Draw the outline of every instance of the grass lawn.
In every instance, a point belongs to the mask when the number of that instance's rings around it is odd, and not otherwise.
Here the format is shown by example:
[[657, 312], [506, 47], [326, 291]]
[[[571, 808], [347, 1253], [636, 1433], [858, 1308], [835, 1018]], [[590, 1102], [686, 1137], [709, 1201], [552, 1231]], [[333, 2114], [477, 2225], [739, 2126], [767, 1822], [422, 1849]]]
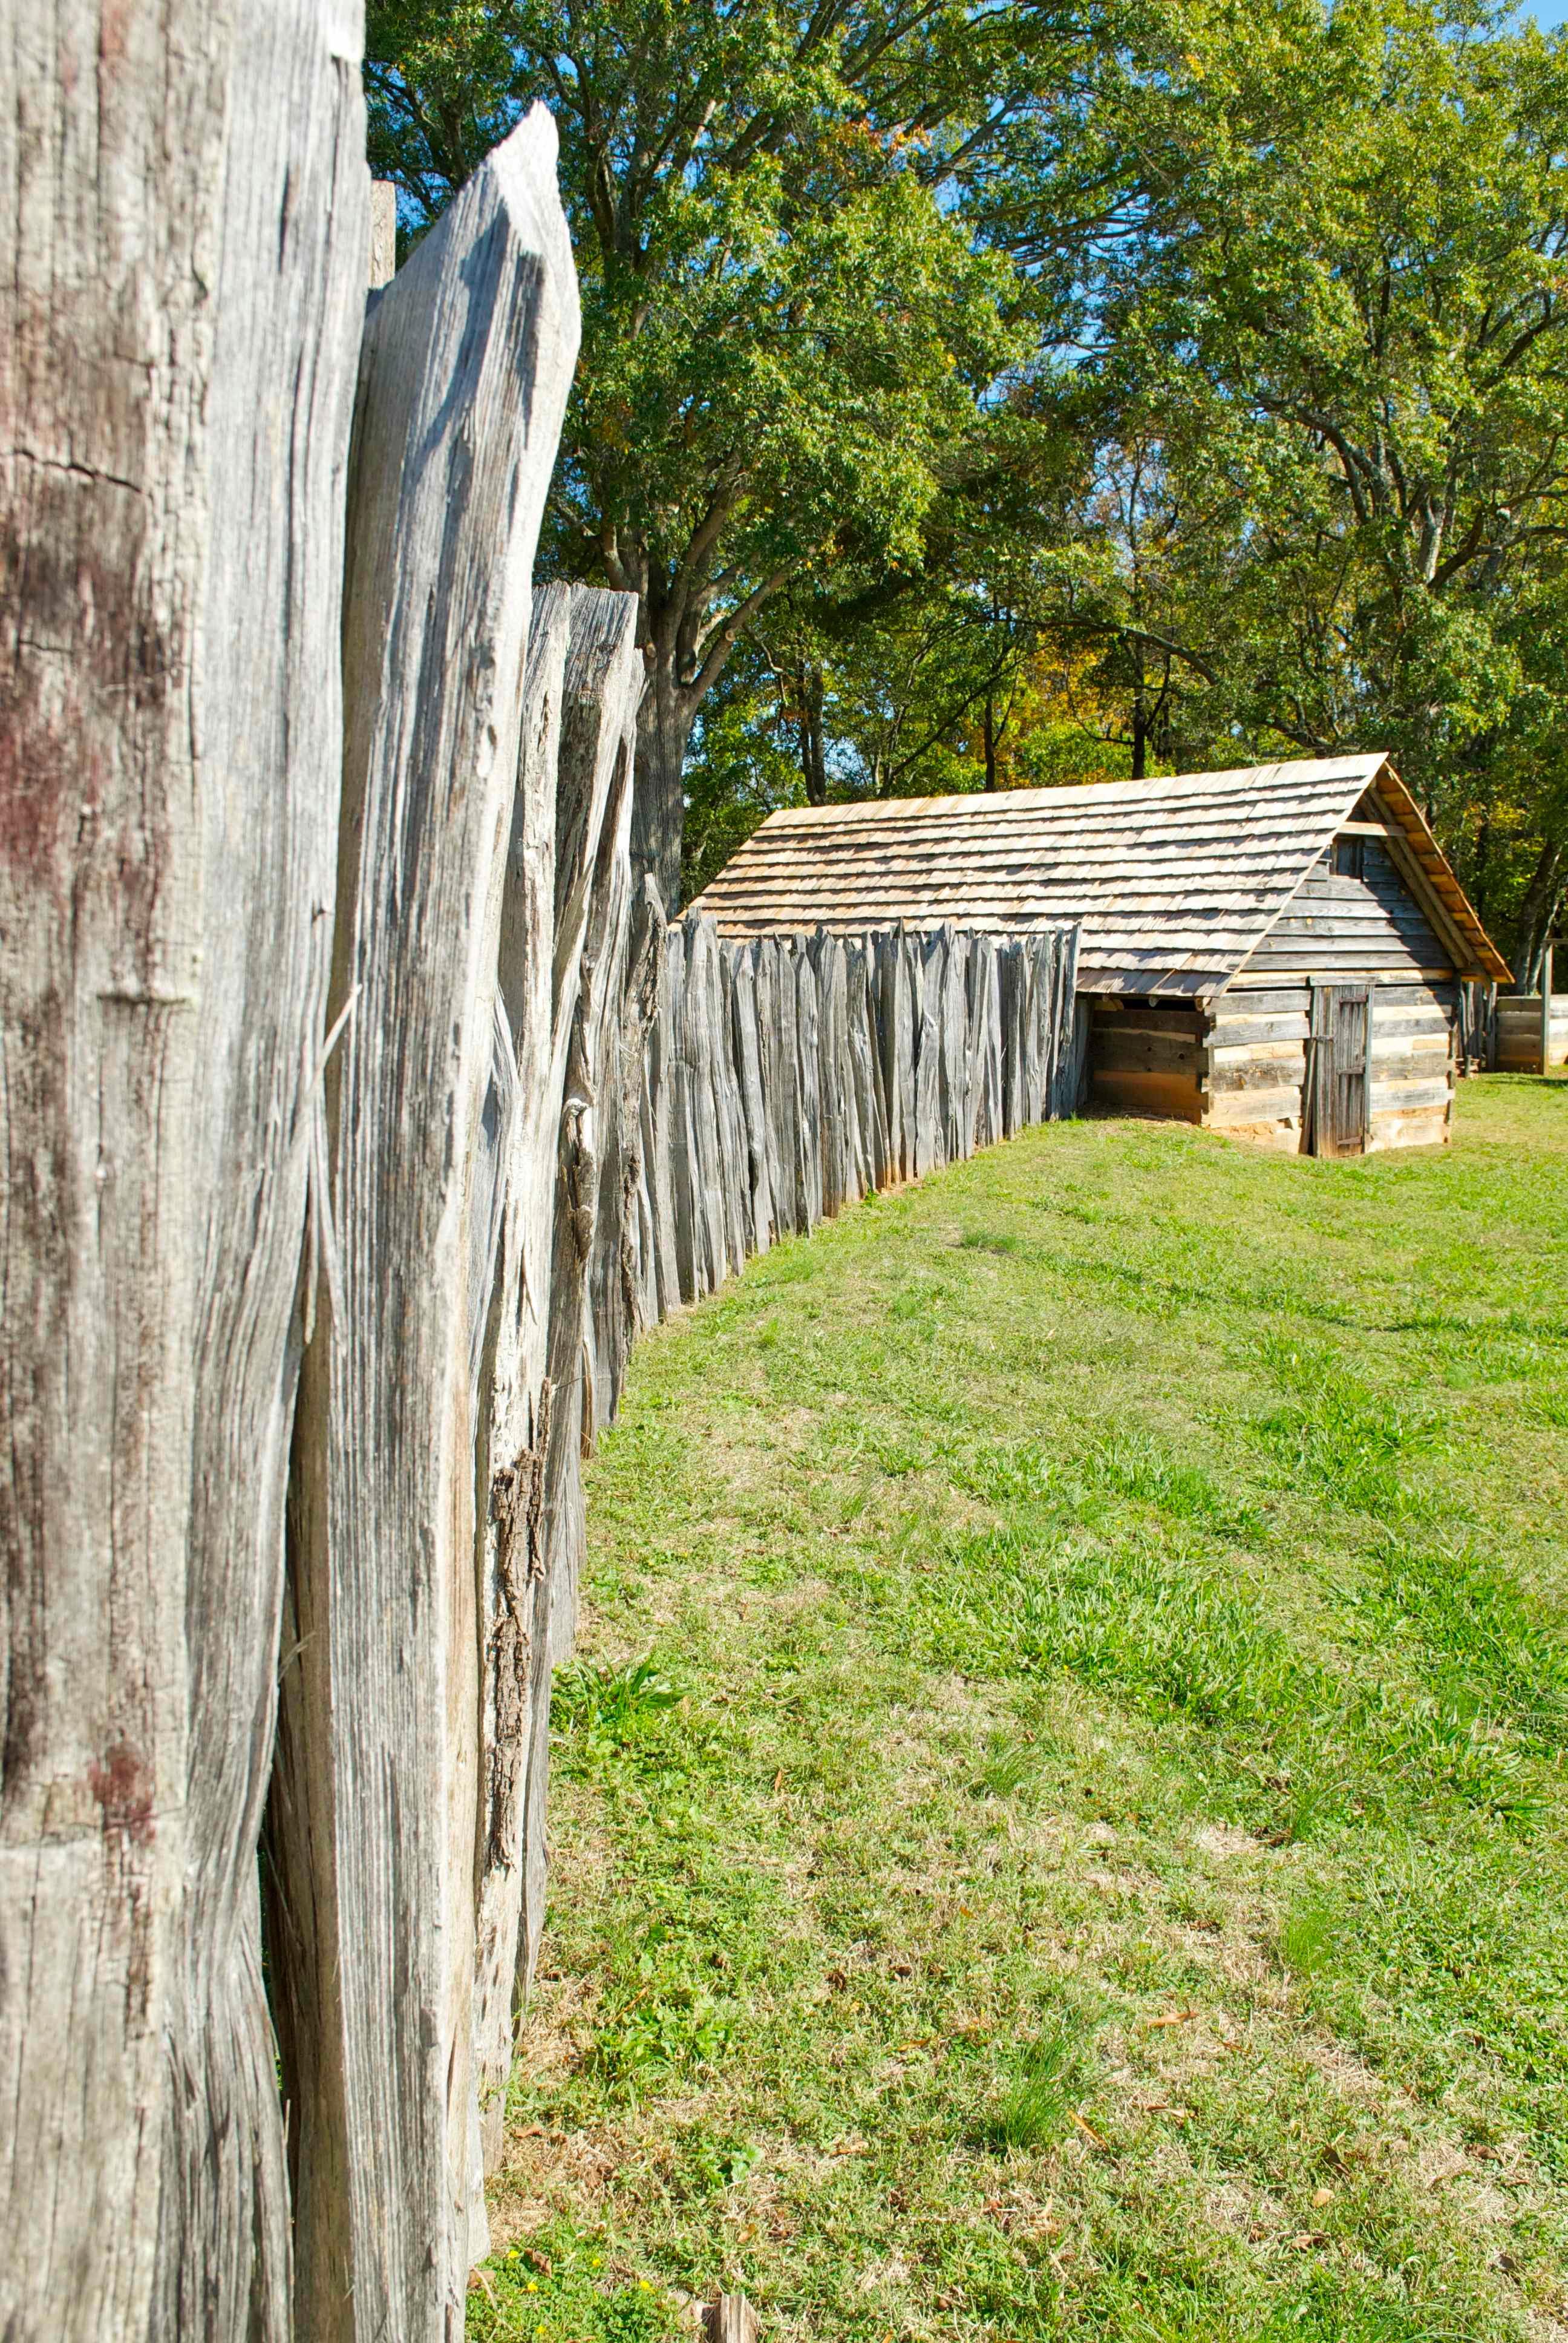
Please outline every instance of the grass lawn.
[[582, 1650], [558, 1690], [551, 1920], [492, 2211], [498, 2254], [471, 2299], [470, 2337], [628, 2343], [691, 2331], [690, 2296], [739, 2283], [759, 2307], [765, 2343], [1108, 2337], [1200, 2342], [1568, 2337], [1568, 1878], [1563, 1798], [1568, 1704], [1568, 1084], [1499, 1077], [1464, 1086], [1453, 1148], [1339, 1165], [1266, 1157], [1179, 1125], [1099, 1119], [1040, 1130], [783, 1247], [639, 1348], [622, 1420], [593, 1465]]

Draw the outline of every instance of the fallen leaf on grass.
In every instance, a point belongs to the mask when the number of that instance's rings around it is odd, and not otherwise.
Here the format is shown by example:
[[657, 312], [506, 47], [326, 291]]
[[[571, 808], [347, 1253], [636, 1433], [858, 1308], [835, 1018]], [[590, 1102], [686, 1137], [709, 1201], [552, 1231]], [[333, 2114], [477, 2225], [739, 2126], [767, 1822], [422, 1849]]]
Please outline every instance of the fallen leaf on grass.
[[1081, 2114], [1075, 2114], [1072, 2119], [1074, 2123], [1095, 2145], [1103, 2149], [1109, 2149], [1110, 2143], [1094, 2129]]
[[1156, 2016], [1145, 2021], [1150, 2029], [1166, 2027], [1189, 2022], [1197, 2017], [1199, 2014], [1196, 2008], [1190, 2007], [1176, 2013]]
[[1327, 2234], [1320, 2231], [1311, 2231], [1299, 2234], [1288, 2242], [1295, 2250], [1306, 2250], [1319, 2247], [1328, 2243]]

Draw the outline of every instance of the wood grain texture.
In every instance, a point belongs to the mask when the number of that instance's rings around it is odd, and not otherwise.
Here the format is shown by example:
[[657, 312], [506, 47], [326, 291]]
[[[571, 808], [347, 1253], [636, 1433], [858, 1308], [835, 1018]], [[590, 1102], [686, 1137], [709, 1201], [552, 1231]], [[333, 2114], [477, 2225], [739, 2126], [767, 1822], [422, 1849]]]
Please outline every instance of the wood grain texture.
[[[0, 2187], [13, 2250], [0, 2259], [0, 2329], [69, 2339], [191, 2331], [279, 2335], [287, 2322], [282, 2137], [259, 1975], [255, 1851], [277, 1635], [281, 1474], [294, 1389], [289, 1334], [305, 1207], [305, 1128], [319, 1028], [341, 732], [335, 678], [341, 475], [363, 274], [364, 176], [356, 13], [285, 3], [260, 23], [225, 5], [133, 11], [68, 3], [8, 12], [0, 33], [0, 210], [11, 260], [0, 305], [0, 558], [7, 608], [27, 612], [0, 651], [0, 1034], [8, 1144], [0, 1198], [7, 1466], [4, 1775], [0, 1807], [0, 2077], [7, 2106]], [[282, 84], [264, 118], [242, 102], [259, 70]]]
[[548, 1281], [549, 1413], [544, 1444], [542, 1542], [530, 1580], [528, 1622], [527, 1746], [518, 1871], [520, 1898], [512, 1985], [513, 2013], [525, 2005], [542, 1931], [548, 1862], [547, 1812], [551, 1669], [572, 1650], [584, 1533], [581, 1463], [585, 1440], [593, 1435], [594, 1373], [591, 1281], [597, 1247], [620, 1247], [625, 1231], [599, 1224], [601, 1134], [608, 1089], [620, 1082], [632, 895], [628, 853], [635, 729], [644, 675], [636, 646], [635, 598], [597, 589], [567, 588], [568, 633], [557, 787], [550, 1098], [559, 1101], [552, 1159], [553, 1214]]
[[512, 2054], [514, 1981], [523, 1906], [524, 1812], [541, 1646], [548, 1644], [548, 1617], [539, 1594], [545, 1571], [544, 1481], [551, 1391], [547, 1370], [556, 1162], [564, 1065], [556, 1052], [552, 1003], [556, 881], [557, 781], [569, 631], [569, 589], [552, 588], [534, 596], [525, 674], [518, 766], [501, 900], [498, 967], [498, 1053], [511, 1079], [496, 1079], [481, 1128], [495, 1128], [499, 1208], [477, 1389], [475, 1465], [477, 1588], [480, 1610], [479, 1791], [482, 1805], [477, 1867], [474, 2067], [484, 2166], [493, 2169], [502, 2147], [505, 2091]]
[[323, 1279], [302, 1379], [292, 1498], [290, 1567], [298, 1654], [284, 1683], [274, 1855], [282, 1917], [274, 1956], [297, 2157], [297, 2329], [314, 2338], [460, 2334], [480, 2143], [471, 2062], [479, 1708], [472, 1332], [466, 1305], [474, 1251], [469, 1175], [494, 1064], [499, 917], [518, 757], [532, 558], [578, 337], [576, 284], [555, 182], [554, 126], [538, 108], [484, 164], [369, 311], [362, 350], [349, 497], [344, 642], [346, 748], [332, 1003], [353, 1011], [327, 1078], [333, 1275]]
[[572, 1651], [584, 1534], [580, 1460], [593, 1435], [595, 1373], [591, 1288], [597, 1246], [619, 1242], [619, 1227], [599, 1226], [600, 1158], [619, 1080], [626, 953], [632, 908], [629, 844], [636, 721], [644, 670], [636, 644], [636, 598], [602, 589], [576, 588], [572, 595], [557, 803], [556, 1045], [564, 1063], [550, 1292], [549, 1368], [552, 1403], [545, 1495], [551, 1651], [558, 1663]]
[[359, 8], [342, 0], [282, 0], [243, 15], [231, 70], [231, 117], [212, 387], [214, 532], [204, 626], [202, 869], [209, 876], [198, 1029], [198, 1137], [209, 1194], [195, 1361], [194, 1483], [186, 1618], [189, 1693], [187, 1885], [166, 2033], [169, 2063], [154, 2332], [258, 2340], [290, 2333], [289, 2211], [275, 2042], [261, 1981], [256, 1851], [272, 1752], [284, 1558], [284, 1509], [299, 1351], [297, 1308], [311, 1129], [320, 1111], [320, 1066], [338, 828], [343, 726], [340, 657], [344, 498], [362, 322], [368, 227]]
[[720, 2293], [713, 2303], [705, 2308], [702, 2317], [703, 2333], [709, 2343], [759, 2343], [760, 2329], [756, 2312], [745, 2295]]

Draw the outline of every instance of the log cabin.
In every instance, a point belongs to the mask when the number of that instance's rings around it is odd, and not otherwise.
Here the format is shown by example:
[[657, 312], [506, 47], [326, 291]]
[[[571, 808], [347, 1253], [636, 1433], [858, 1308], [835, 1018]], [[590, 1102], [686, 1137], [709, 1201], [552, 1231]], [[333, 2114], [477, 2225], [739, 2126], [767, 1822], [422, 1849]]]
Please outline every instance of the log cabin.
[[1078, 923], [1078, 988], [1088, 1021], [1091, 1100], [1116, 1111], [1174, 1117], [1277, 1150], [1334, 1156], [1445, 1141], [1450, 1134], [1461, 983], [1510, 978], [1418, 807], [1384, 755], [1364, 754], [1141, 781], [789, 809], [772, 815], [708, 887], [699, 904], [731, 939], [824, 927], [839, 933], [945, 924], [1009, 935]]

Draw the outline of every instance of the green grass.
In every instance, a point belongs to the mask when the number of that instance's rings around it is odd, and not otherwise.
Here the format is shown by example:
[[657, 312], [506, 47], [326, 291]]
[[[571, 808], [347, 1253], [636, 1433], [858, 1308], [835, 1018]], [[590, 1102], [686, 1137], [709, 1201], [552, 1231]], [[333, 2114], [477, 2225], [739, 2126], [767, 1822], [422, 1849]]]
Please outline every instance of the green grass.
[[472, 2300], [472, 2335], [584, 2343], [691, 2334], [691, 2298], [739, 2283], [759, 2305], [767, 2343], [1029, 2343], [1043, 2336], [1214, 2343], [1560, 2338], [1568, 2332], [1568, 1868], [1561, 1822], [1567, 1725], [1568, 1086], [1499, 1078], [1465, 1088], [1451, 1151], [1341, 1164], [1269, 1159], [1179, 1126], [1098, 1120], [1039, 1131], [786, 1246], [639, 1348], [622, 1419], [592, 1467], [583, 1651], [557, 1694], [551, 1914], [491, 2211], [500, 2251]]

